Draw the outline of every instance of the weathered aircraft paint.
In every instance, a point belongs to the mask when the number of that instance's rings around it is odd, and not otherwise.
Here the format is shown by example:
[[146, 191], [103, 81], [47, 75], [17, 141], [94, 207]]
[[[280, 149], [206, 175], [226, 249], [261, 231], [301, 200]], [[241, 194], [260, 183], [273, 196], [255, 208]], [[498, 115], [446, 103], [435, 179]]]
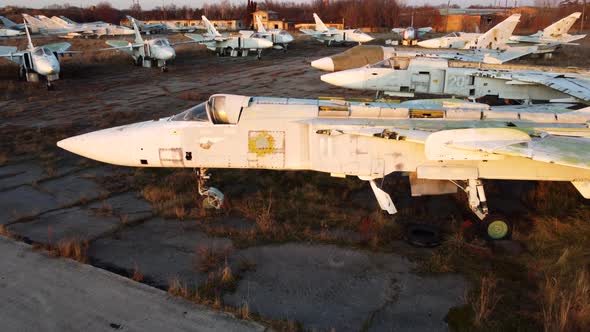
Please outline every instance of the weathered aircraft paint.
[[374, 38], [358, 29], [347, 29], [343, 30], [332, 28], [328, 28], [322, 21], [316, 13], [314, 13], [315, 26], [315, 30], [305, 29], [300, 29], [301, 32], [312, 37], [317, 40], [323, 42], [329, 46], [333, 44], [352, 43], [356, 43], [361, 44], [367, 42], [372, 41]]
[[496, 96], [503, 99], [511, 99], [527, 101], [538, 100], [542, 101], [563, 100], [590, 103], [590, 77], [589, 73], [559, 72], [525, 69], [518, 69], [518, 67], [492, 66], [484, 68], [476, 63], [470, 66], [466, 63], [434, 58], [425, 58], [393, 57], [373, 65], [322, 75], [321, 80], [330, 84], [353, 89], [381, 91], [389, 95], [411, 97], [418, 93], [429, 94], [449, 95], [473, 98], [478, 98], [486, 96]]
[[396, 211], [390, 196], [377, 186], [375, 180], [394, 172], [411, 173], [413, 195], [442, 194], [449, 192], [447, 184], [464, 181], [471, 209], [482, 219], [488, 214], [482, 179], [571, 181], [585, 198], [590, 198], [590, 131], [587, 124], [590, 119], [590, 108], [574, 111], [553, 105], [491, 109], [488, 105], [452, 99], [442, 100], [416, 100], [397, 104], [393, 103], [241, 96], [220, 94], [211, 96], [209, 100], [171, 117], [101, 130], [65, 139], [56, 144], [62, 148], [88, 158], [116, 165], [140, 167], [231, 168], [289, 170], [311, 170], [329, 173], [335, 177], [355, 176], [370, 182], [381, 208], [392, 214]]

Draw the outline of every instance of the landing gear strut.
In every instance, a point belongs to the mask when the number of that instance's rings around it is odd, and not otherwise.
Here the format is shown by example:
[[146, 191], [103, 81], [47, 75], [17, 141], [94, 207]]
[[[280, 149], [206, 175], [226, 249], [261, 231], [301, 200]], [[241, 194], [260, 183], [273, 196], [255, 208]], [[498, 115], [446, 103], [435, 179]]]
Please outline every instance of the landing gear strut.
[[221, 209], [223, 204], [224, 199], [224, 195], [221, 191], [216, 188], [212, 187], [207, 187], [206, 183], [209, 178], [210, 180], [210, 174], [207, 174], [207, 168], [201, 168], [198, 170], [195, 169], [195, 172], [198, 178], [198, 193], [203, 197], [203, 207], [207, 209]]
[[497, 214], [489, 214], [489, 210], [487, 205], [487, 201], [482, 181], [478, 179], [469, 179], [466, 186], [464, 187], [453, 181], [459, 188], [466, 192], [468, 199], [469, 208], [480, 220], [479, 224], [483, 237], [489, 240], [504, 240], [510, 238], [512, 229], [511, 225], [506, 218]]
[[260, 50], [257, 50], [257, 59], [260, 60], [261, 60], [262, 56], [262, 49], [258, 49]]

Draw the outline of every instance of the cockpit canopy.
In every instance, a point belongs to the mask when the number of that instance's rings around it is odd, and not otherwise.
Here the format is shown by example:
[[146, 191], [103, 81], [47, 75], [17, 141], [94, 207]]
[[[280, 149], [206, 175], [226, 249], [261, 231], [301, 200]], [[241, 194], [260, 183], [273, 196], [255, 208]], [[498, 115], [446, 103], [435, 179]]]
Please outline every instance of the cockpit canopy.
[[354, 32], [352, 33], [356, 34], [360, 34], [364, 33], [360, 30], [356, 29], [352, 31]]
[[154, 43], [154, 45], [159, 46], [170, 46], [170, 45], [167, 39], [157, 39]]
[[404, 70], [408, 68], [410, 63], [410, 59], [408, 58], [390, 58], [368, 66], [370, 68], [382, 68], [393, 69]]
[[47, 56], [51, 56], [52, 54], [52, 52], [48, 49], [44, 47], [40, 47], [33, 51], [33, 55], [38, 56], [43, 56], [43, 55]]
[[210, 121], [214, 124], [237, 124], [239, 120], [243, 107], [247, 107], [250, 99], [250, 97], [235, 95], [212, 95], [208, 101], [200, 104], [172, 117], [170, 121], [199, 121], [203, 122]]
[[454, 37], [460, 37], [460, 34], [456, 32], [454, 32], [449, 34], [448, 34], [443, 37], [445, 37], [449, 38]]
[[282, 29], [279, 33], [279, 35], [288, 35], [289, 33], [287, 31], [283, 30]]

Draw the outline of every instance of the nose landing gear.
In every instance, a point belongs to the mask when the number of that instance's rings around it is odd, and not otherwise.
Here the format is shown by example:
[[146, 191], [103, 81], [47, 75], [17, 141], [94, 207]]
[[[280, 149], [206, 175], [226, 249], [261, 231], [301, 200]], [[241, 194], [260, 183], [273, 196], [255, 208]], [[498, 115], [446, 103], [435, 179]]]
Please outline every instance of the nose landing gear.
[[206, 173], [208, 169], [204, 168], [200, 168], [199, 170], [194, 169], [198, 179], [198, 189], [199, 195], [203, 196], [203, 207], [206, 209], [214, 209], [218, 210], [221, 209], [224, 201], [224, 195], [221, 191], [214, 187], [207, 187], [206, 183], [209, 178], [210, 180], [210, 175]]

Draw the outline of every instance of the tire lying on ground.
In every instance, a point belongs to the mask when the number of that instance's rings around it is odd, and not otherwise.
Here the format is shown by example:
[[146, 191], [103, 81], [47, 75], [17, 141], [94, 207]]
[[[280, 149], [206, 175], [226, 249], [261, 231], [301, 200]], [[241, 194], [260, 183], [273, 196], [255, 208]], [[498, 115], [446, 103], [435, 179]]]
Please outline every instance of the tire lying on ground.
[[419, 247], [424, 247], [428, 248], [435, 247], [441, 244], [442, 239], [440, 227], [428, 224], [423, 224], [413, 223], [409, 224], [405, 227], [404, 240], [408, 243], [414, 246]]

